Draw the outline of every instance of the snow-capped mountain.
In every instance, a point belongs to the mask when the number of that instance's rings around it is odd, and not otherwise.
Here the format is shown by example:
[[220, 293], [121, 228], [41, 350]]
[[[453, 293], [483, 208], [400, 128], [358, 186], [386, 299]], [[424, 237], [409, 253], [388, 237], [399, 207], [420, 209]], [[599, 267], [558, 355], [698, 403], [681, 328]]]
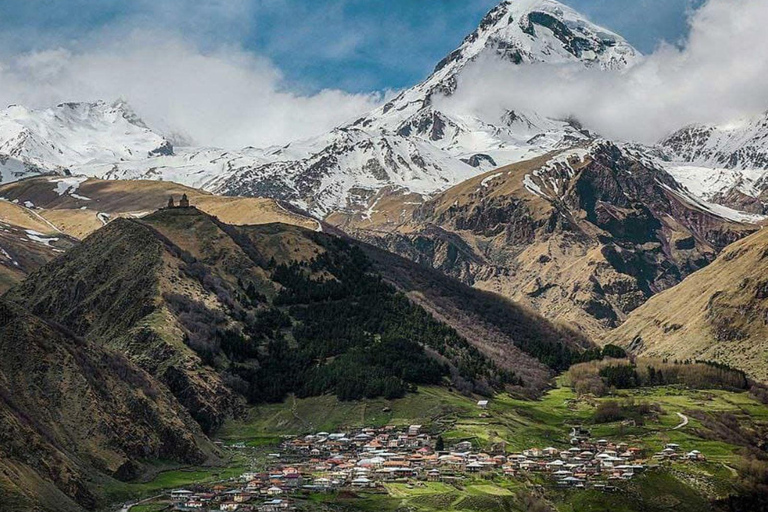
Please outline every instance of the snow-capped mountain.
[[[417, 192], [430, 194], [491, 168], [539, 155], [590, 137], [588, 133], [568, 121], [543, 118], [533, 112], [499, 111], [496, 116], [482, 118], [438, 108], [433, 100], [438, 96], [449, 96], [455, 92], [461, 73], [471, 62], [484, 57], [496, 58], [504, 65], [580, 63], [585, 66], [611, 70], [625, 69], [640, 57], [639, 53], [619, 36], [588, 21], [573, 10], [553, 0], [505, 0], [485, 16], [477, 30], [465, 38], [461, 46], [440, 62], [430, 77], [367, 115], [318, 139], [301, 143], [308, 150], [306, 157], [299, 159], [281, 159], [278, 151], [270, 153], [273, 163], [249, 169], [242, 168], [218, 184], [222, 192], [246, 195], [277, 191], [286, 198], [297, 202], [320, 214], [361, 203], [384, 187], [393, 185]], [[293, 144], [284, 149], [290, 153]]]
[[758, 116], [746, 118], [722, 125], [695, 124], [683, 128], [664, 139], [660, 144], [668, 153], [672, 160], [707, 167], [744, 170], [749, 169], [759, 169], [768, 170], [768, 111]]
[[480, 58], [496, 58], [500, 65], [579, 63], [584, 66], [617, 71], [633, 64], [641, 56], [622, 37], [591, 23], [575, 11], [553, 0], [505, 0], [485, 16], [477, 30], [465, 38], [462, 45], [442, 60], [427, 79], [368, 114], [319, 137], [279, 147], [233, 151], [210, 148], [174, 148], [166, 138], [148, 129], [125, 103], [66, 104], [37, 112], [13, 106], [0, 115], [0, 152], [26, 165], [116, 179], [158, 179], [171, 180], [225, 194], [267, 195], [284, 199], [322, 216], [336, 210], [363, 205], [380, 190], [391, 187], [429, 195], [489, 169], [528, 158], [592, 137], [575, 122], [543, 118], [534, 112], [502, 111], [481, 117], [436, 106], [436, 98], [452, 95], [466, 66]]
[[57, 169], [74, 168], [94, 162], [135, 160], [160, 155], [168, 155], [173, 153], [172, 145], [161, 136], [151, 131], [136, 115], [125, 102], [120, 101], [110, 104], [102, 102], [88, 103], [66, 103], [43, 110], [32, 110], [14, 104], [0, 113], [0, 153], [42, 167]]
[[703, 199], [738, 209], [761, 214], [768, 213], [766, 202], [768, 191], [768, 112], [757, 116], [742, 119], [723, 125], [696, 124], [685, 127], [662, 140], [659, 145], [669, 163], [665, 165], [667, 170], [694, 193]]

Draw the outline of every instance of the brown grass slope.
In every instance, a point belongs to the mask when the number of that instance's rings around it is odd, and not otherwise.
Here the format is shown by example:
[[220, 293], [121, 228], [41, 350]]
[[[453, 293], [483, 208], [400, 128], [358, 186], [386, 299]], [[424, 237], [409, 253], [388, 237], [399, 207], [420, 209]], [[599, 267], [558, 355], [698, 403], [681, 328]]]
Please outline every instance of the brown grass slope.
[[0, 471], [0, 509], [9, 510], [76, 511], [104, 506], [95, 490], [96, 484], [110, 478], [132, 478], [143, 473], [143, 460], [160, 458], [185, 463], [201, 463], [214, 450], [196, 424], [169, 392], [122, 355], [90, 344], [70, 334], [62, 328], [45, 322], [4, 301], [0, 301]]
[[[653, 168], [632, 153], [606, 142], [589, 146], [584, 157], [571, 158], [567, 165], [561, 154], [552, 154], [504, 167], [466, 181], [416, 206], [413, 197], [392, 195], [379, 200], [368, 214], [334, 215], [328, 220], [356, 237], [439, 270], [477, 288], [496, 292], [555, 320], [571, 323], [589, 335], [598, 335], [621, 324], [629, 313], [655, 294], [680, 282], [686, 275], [707, 265], [723, 247], [757, 229], [718, 217], [681, 199], [679, 187], [664, 171]], [[533, 194], [530, 183], [540, 191]]]
[[20, 281], [29, 273], [37, 269], [77, 243], [75, 239], [58, 231], [36, 212], [17, 204], [0, 200], [0, 294]]
[[170, 182], [134, 180], [129, 181], [88, 179], [78, 185], [75, 195], [57, 192], [59, 177], [35, 177], [0, 186], [0, 197], [21, 203], [29, 202], [35, 206], [35, 213], [70, 235], [81, 239], [101, 227], [106, 220], [122, 217], [135, 217], [145, 215], [165, 206], [170, 195], [177, 200], [186, 193], [192, 204], [230, 224], [240, 225], [279, 222], [315, 229], [317, 222], [305, 216], [287, 210], [272, 199], [218, 196], [192, 188]]
[[762, 230], [728, 247], [710, 266], [693, 274], [678, 285], [658, 295], [632, 313], [621, 327], [605, 336], [604, 341], [622, 345], [641, 355], [681, 360], [693, 359], [718, 361], [743, 370], [752, 377], [768, 383], [768, 231]]

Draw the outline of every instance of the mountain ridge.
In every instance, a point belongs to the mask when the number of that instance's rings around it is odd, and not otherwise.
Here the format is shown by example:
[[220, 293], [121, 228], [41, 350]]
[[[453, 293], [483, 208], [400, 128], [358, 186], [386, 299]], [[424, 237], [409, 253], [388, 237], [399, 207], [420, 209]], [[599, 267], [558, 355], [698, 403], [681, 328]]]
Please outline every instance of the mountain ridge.
[[688, 274], [707, 265], [724, 246], [758, 229], [758, 225], [746, 225], [737, 214], [731, 221], [712, 205], [696, 201], [687, 190], [645, 155], [601, 140], [587, 145], [507, 166], [470, 179], [421, 203], [406, 196], [381, 200], [376, 209], [366, 214], [330, 216], [328, 220], [354, 236], [440, 270], [473, 286], [493, 290], [535, 309], [550, 318], [573, 322], [593, 336], [619, 325], [627, 314], [654, 294], [677, 283]]
[[[150, 132], [125, 103], [63, 104], [57, 110], [100, 111], [109, 122], [88, 121], [83, 129], [67, 132], [55, 122], [51, 132], [61, 149], [34, 143], [37, 153], [28, 148], [32, 142], [18, 141], [18, 122], [10, 122], [7, 110], [5, 128], [0, 121], [0, 151], [58, 172], [71, 172], [113, 179], [166, 179], [228, 195], [266, 195], [290, 202], [321, 217], [335, 210], [365, 207], [371, 197], [384, 187], [395, 187], [424, 194], [432, 194], [488, 169], [589, 139], [590, 135], [572, 121], [548, 119], [533, 112], [499, 112], [487, 119], [439, 109], [433, 102], [434, 95], [450, 95], [455, 89], [459, 75], [469, 63], [486, 55], [512, 66], [536, 63], [570, 63], [607, 70], [617, 70], [632, 65], [641, 55], [621, 37], [590, 22], [570, 8], [551, 0], [533, 2], [505, 0], [485, 16], [479, 26], [423, 82], [405, 91], [372, 112], [320, 136], [279, 147], [233, 151], [211, 148], [174, 148], [166, 138]], [[119, 125], [127, 129], [112, 145], [96, 140], [88, 124], [110, 130]], [[58, 119], [54, 113], [24, 111], [15, 117], [29, 119], [49, 116]]]

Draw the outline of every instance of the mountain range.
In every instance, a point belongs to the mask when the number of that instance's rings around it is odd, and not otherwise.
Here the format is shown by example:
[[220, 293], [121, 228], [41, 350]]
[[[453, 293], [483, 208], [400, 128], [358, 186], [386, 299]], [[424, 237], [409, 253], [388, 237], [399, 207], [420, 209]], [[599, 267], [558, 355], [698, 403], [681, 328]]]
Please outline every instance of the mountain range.
[[319, 137], [278, 147], [262, 149], [248, 148], [238, 151], [192, 148], [175, 148], [161, 136], [151, 133], [125, 103], [66, 104], [36, 112], [11, 106], [2, 117], [0, 132], [0, 150], [28, 165], [106, 178], [171, 180], [223, 194], [268, 196], [285, 199], [321, 217], [335, 210], [364, 205], [379, 189], [395, 187], [429, 195], [486, 170], [588, 139], [589, 135], [573, 121], [548, 119], [533, 112], [499, 111], [490, 116], [470, 116], [436, 106], [437, 99], [453, 94], [468, 64], [483, 58], [497, 58], [511, 65], [575, 63], [600, 69], [619, 70], [631, 65], [640, 54], [618, 35], [593, 24], [568, 7], [550, 0], [526, 1], [509, 0], [492, 10], [455, 51], [451, 52], [425, 81], [403, 92], [374, 111]]
[[[491, 10], [457, 49], [449, 53], [423, 82], [403, 91], [378, 108], [323, 135], [279, 147], [234, 149], [174, 147], [171, 140], [147, 126], [126, 102], [66, 103], [39, 111], [13, 105], [0, 115], [0, 156], [5, 184], [0, 193], [29, 215], [41, 217], [58, 231], [79, 239], [116, 217], [142, 217], [160, 202], [160, 194], [181, 191], [167, 183], [186, 185], [201, 209], [237, 224], [258, 221], [258, 216], [234, 212], [254, 208], [271, 218], [284, 211], [288, 222], [318, 229], [334, 228], [458, 278], [469, 285], [501, 293], [555, 319], [570, 322], [587, 335], [598, 336], [620, 325], [636, 307], [712, 262], [726, 245], [755, 231], [763, 221], [768, 127], [764, 114], [725, 125], [694, 125], [683, 128], [651, 146], [604, 140], [574, 119], [549, 119], [533, 111], [465, 112], [449, 100], [460, 87], [467, 94], [482, 94], [483, 82], [465, 79], [475, 62], [490, 62], [499, 67], [574, 65], [607, 73], [624, 73], [644, 57], [620, 36], [594, 24], [569, 7], [552, 0], [505, 0]], [[28, 273], [13, 269], [13, 257], [8, 260], [8, 286]], [[259, 207], [220, 196], [254, 197]], [[111, 188], [130, 194], [117, 203]], [[150, 193], [149, 179], [161, 183]], [[138, 188], [121, 185], [135, 179]]]
[[[423, 385], [438, 385], [481, 397], [504, 391], [517, 397], [540, 398], [558, 372], [601, 353], [597, 345], [614, 344], [644, 356], [725, 363], [764, 383], [768, 380], [765, 363], [766, 283], [761, 279], [768, 242], [762, 228], [768, 215], [768, 117], [764, 114], [723, 125], [687, 125], [652, 146], [607, 140], [573, 118], [552, 120], [533, 111], [466, 112], [449, 100], [459, 91], [481, 95], [483, 83], [465, 79], [475, 62], [490, 62], [501, 67], [573, 65], [605, 73], [624, 73], [644, 57], [623, 39], [554, 0], [504, 0], [419, 84], [401, 92], [376, 109], [325, 134], [279, 147], [230, 149], [187, 146], [145, 124], [126, 102], [65, 103], [39, 110], [13, 105], [0, 113], [0, 347], [0, 492], [16, 510], [89, 510], [106, 506], [104, 486], [150, 474], [158, 458], [170, 465], [217, 463], [222, 454], [207, 438], [253, 404], [332, 394], [343, 400], [401, 397]], [[193, 207], [164, 207], [184, 194]]]
[[[617, 34], [592, 23], [572, 9], [553, 0], [506, 0], [490, 11], [460, 46], [439, 62], [428, 79], [400, 93], [375, 110], [319, 136], [280, 147], [227, 149], [173, 146], [171, 139], [151, 130], [125, 102], [66, 103], [40, 111], [12, 105], [0, 114], [0, 164], [5, 182], [46, 172], [79, 174], [106, 179], [148, 179], [172, 181], [224, 195], [265, 196], [285, 200], [321, 218], [338, 211], [366, 210], [383, 194], [414, 193], [427, 197], [486, 171], [594, 139], [597, 135], [574, 119], [550, 119], [533, 111], [507, 110], [468, 112], [447, 100], [461, 87], [464, 95], [482, 94], [483, 82], [464, 80], [467, 70], [477, 61], [492, 61], [496, 67], [571, 64], [618, 74], [642, 60], [642, 55]], [[697, 125], [686, 127], [662, 140], [656, 148], [643, 148], [649, 158], [654, 158], [698, 198], [756, 214], [763, 214], [761, 178], [767, 164], [765, 115], [720, 126]]]

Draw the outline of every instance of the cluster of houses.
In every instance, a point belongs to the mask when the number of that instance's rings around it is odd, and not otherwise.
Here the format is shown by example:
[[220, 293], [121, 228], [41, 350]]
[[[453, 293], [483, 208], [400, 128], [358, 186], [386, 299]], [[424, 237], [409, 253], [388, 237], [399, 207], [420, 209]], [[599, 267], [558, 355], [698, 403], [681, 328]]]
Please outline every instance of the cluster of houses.
[[293, 500], [266, 493], [255, 492], [241, 486], [234, 487], [222, 484], [201, 492], [195, 492], [185, 489], [177, 489], [170, 492], [171, 508], [178, 511], [197, 512], [205, 512], [217, 510], [226, 511], [251, 512], [287, 512], [296, 509]]
[[680, 460], [696, 462], [702, 461], [706, 461], [705, 456], [698, 450], [693, 450], [689, 452], [682, 452], [680, 446], [674, 443], [670, 443], [665, 445], [664, 449], [654, 455], [654, 459], [661, 461], [680, 461]]
[[[589, 431], [578, 427], [572, 429], [569, 448], [531, 448], [518, 453], [507, 453], [503, 443], [487, 453], [475, 450], [469, 441], [458, 442], [446, 450], [442, 442], [425, 432], [419, 424], [404, 428], [389, 427], [361, 429], [350, 433], [320, 433], [285, 439], [280, 448], [280, 453], [271, 453], [267, 471], [243, 473], [237, 482], [217, 486], [204, 493], [196, 493], [186, 490], [174, 490], [171, 496], [177, 510], [218, 510], [275, 512], [295, 509], [294, 500], [304, 494], [337, 490], [361, 490], [385, 492], [383, 484], [389, 482], [438, 482], [455, 483], [468, 478], [518, 477], [527, 474], [536, 473], [552, 479], [557, 486], [596, 489], [609, 491], [615, 489], [613, 481], [628, 480], [647, 469], [647, 462], [641, 449], [624, 443], [615, 443], [605, 439], [592, 440]], [[668, 444], [655, 458], [661, 460], [704, 460], [699, 451], [683, 453], [678, 445]]]

